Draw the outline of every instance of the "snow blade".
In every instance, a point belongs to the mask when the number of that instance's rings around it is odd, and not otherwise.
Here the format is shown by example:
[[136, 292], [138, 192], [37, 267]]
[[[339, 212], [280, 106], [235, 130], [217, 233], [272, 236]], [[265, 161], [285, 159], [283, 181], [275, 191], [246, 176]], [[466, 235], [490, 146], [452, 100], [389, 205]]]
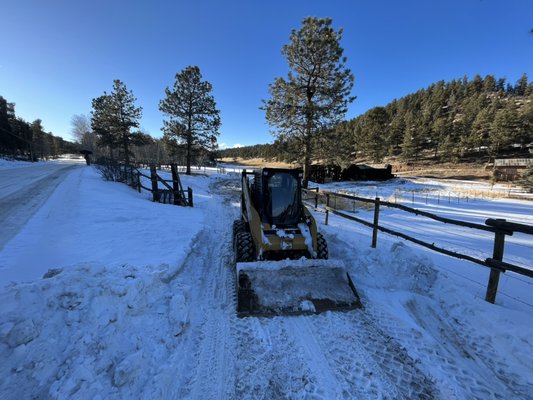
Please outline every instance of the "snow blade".
[[362, 307], [359, 297], [351, 279], [341, 262], [332, 260], [316, 260], [300, 259], [302, 260], [267, 261], [237, 264], [237, 275], [238, 299], [237, 312], [238, 316], [264, 316], [314, 314], [330, 310], [346, 311]]

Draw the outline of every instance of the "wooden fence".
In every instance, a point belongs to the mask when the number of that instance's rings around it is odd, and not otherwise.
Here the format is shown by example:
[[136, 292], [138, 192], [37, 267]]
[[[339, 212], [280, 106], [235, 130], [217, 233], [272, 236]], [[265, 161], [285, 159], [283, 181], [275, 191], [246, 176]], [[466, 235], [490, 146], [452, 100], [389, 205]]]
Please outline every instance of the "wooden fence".
[[[158, 175], [157, 172], [156, 165], [152, 164], [150, 167], [150, 175], [143, 174], [142, 172], [133, 167], [131, 175], [135, 180], [135, 186], [139, 192], [143, 189], [152, 193], [153, 201], [183, 206], [188, 206], [193, 207], [193, 192], [192, 188], [188, 187], [186, 196], [179, 176], [177, 164], [170, 164], [170, 168], [172, 175], [172, 180], [167, 180]], [[141, 176], [151, 180], [151, 188], [142, 185]], [[166, 188], [163, 189], [159, 188], [159, 182]]]
[[[446, 255], [478, 264], [491, 269], [486, 292], [485, 300], [491, 303], [495, 302], [500, 277], [500, 273], [510, 271], [533, 279], [533, 270], [505, 262], [503, 260], [506, 234], [510, 236], [517, 232], [533, 235], [533, 226], [509, 222], [503, 219], [486, 219], [485, 225], [447, 218], [400, 204], [383, 201], [378, 197], [374, 199], [326, 191], [322, 191], [317, 188], [312, 189], [302, 189], [307, 196], [307, 201], [314, 200], [314, 208], [319, 210], [319, 203], [324, 204], [325, 218], [325, 224], [328, 225], [329, 213], [364, 225], [373, 229], [371, 245], [374, 249], [377, 245], [378, 231], [397, 236], [432, 250]], [[409, 213], [426, 217], [440, 222], [494, 233], [493, 253], [492, 258], [480, 259], [443, 248], [423, 241], [406, 234], [379, 225], [379, 215], [380, 207], [386, 207], [399, 209]], [[374, 210], [374, 219], [370, 222], [338, 210], [336, 206], [338, 198], [345, 199], [371, 205]], [[332, 199], [336, 201], [332, 208]]]
[[[177, 171], [182, 173], [186, 173], [186, 166], [177, 164], [176, 163], [172, 164], [157, 163], [140, 161], [135, 161], [134, 163], [135, 167], [145, 169], [149, 169], [153, 164], [156, 168], [156, 170], [171, 170], [172, 165], [177, 165]], [[226, 168], [224, 167], [204, 165], [191, 165], [191, 173], [194, 174], [201, 173], [206, 174], [209, 172], [214, 172], [218, 173], [223, 174], [227, 173]]]

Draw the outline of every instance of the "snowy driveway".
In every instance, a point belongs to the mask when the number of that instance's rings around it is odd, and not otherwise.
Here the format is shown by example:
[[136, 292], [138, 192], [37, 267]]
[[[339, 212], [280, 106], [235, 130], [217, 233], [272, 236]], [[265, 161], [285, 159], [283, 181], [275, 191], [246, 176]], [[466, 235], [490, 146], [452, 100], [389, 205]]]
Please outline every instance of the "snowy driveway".
[[0, 170], [0, 221], [2, 221], [2, 229], [0, 232], [0, 251], [4, 247], [7, 242], [22, 228], [31, 217], [50, 196], [66, 176], [75, 168], [79, 168], [79, 164], [75, 163], [40, 163], [35, 166]]
[[[310, 316], [238, 319], [236, 315], [235, 276], [231, 239], [232, 221], [238, 216], [239, 180], [225, 176], [201, 177], [182, 176], [183, 185], [194, 186], [195, 208], [187, 208], [151, 203], [147, 193], [140, 194], [122, 184], [102, 181], [94, 170], [84, 168], [72, 173], [0, 255], [9, 272], [36, 263], [35, 273], [0, 289], [0, 398], [109, 399], [520, 399], [533, 399], [533, 323], [529, 310], [516, 309], [503, 302], [492, 306], [472, 294], [472, 289], [442, 272], [430, 259], [399, 241], [381, 235], [379, 249], [369, 248], [369, 233], [332, 216], [327, 227], [317, 221], [328, 242], [331, 256], [343, 260], [355, 282], [365, 308], [345, 313], [328, 312]], [[22, 257], [27, 248], [50, 249], [49, 253]]]
[[397, 243], [381, 253], [356, 246], [350, 238], [331, 231], [327, 236], [333, 254], [352, 266], [351, 275], [359, 280], [366, 308], [347, 313], [328, 312], [313, 316], [238, 319], [235, 315], [233, 256], [230, 243], [232, 219], [238, 216], [238, 185], [237, 181], [223, 180], [212, 185], [213, 200], [206, 212], [208, 227], [200, 233], [178, 279], [196, 283], [190, 294], [195, 312], [191, 312], [189, 329], [183, 333], [180, 349], [168, 359], [177, 383], [167, 398], [290, 399], [332, 399], [377, 398], [400, 399], [527, 398], [531, 393], [531, 388], [499, 352], [506, 352], [491, 332], [477, 326], [482, 318], [462, 320], [461, 313], [473, 312], [466, 301], [443, 303], [441, 283], [430, 261], [414, 255], [404, 244]]

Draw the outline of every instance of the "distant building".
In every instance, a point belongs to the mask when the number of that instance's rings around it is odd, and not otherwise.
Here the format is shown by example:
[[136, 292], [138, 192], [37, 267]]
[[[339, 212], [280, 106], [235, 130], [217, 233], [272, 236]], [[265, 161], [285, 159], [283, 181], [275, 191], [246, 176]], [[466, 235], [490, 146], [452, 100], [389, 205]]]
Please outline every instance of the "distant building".
[[389, 164], [371, 166], [363, 164], [353, 164], [346, 168], [342, 169], [338, 166], [334, 165], [324, 165], [316, 164], [311, 166], [310, 173], [310, 180], [319, 183], [324, 183], [342, 181], [382, 180], [386, 180], [394, 178], [392, 171], [392, 166]]
[[497, 159], [494, 161], [493, 172], [494, 177], [498, 180], [513, 181], [519, 179], [522, 173], [529, 165], [533, 164], [533, 158], [518, 158], [514, 159]]

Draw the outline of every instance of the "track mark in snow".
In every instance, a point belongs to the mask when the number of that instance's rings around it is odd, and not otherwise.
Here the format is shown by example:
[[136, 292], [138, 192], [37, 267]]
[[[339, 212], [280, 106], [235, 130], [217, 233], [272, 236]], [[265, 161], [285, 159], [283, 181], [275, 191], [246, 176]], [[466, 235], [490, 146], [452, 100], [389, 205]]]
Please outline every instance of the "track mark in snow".
[[331, 356], [331, 366], [336, 369], [340, 380], [346, 382], [343, 391], [343, 398], [380, 398], [431, 399], [439, 396], [432, 382], [418, 367], [405, 350], [394, 339], [387, 335], [367, 317], [363, 311], [346, 313], [329, 313], [317, 316], [314, 326], [315, 333], [319, 336], [324, 348]]
[[[235, 396], [240, 399], [291, 398], [314, 398], [318, 399], [341, 398], [432, 398], [438, 395], [430, 379], [422, 373], [400, 345], [369, 321], [363, 312], [345, 313], [328, 313], [313, 317], [235, 318], [235, 300], [232, 295], [231, 307], [224, 317], [230, 320], [230, 333], [233, 337], [235, 348]], [[218, 281], [227, 280], [227, 271], [231, 269], [231, 284], [225, 288], [234, 291], [235, 273], [232, 262]], [[217, 186], [220, 191], [231, 189], [237, 198], [238, 192], [229, 182], [222, 182]], [[197, 339], [209, 348], [214, 339], [201, 336]], [[237, 200], [225, 195], [225, 205]], [[193, 368], [193, 375], [204, 367]], [[229, 217], [226, 225], [232, 226]], [[231, 239], [231, 233], [227, 232], [227, 237]], [[216, 268], [217, 273], [224, 270]], [[213, 330], [201, 328], [208, 332]], [[222, 247], [214, 253], [222, 251]]]
[[[471, 398], [480, 399], [533, 398], [533, 390], [530, 385], [518, 376], [506, 365], [505, 359], [494, 352], [489, 334], [483, 336], [467, 318], [462, 323], [449, 315], [447, 303], [434, 297], [433, 293], [427, 285], [420, 287], [416, 280], [420, 278], [414, 270], [413, 283], [415, 290], [410, 289], [411, 283], [405, 281], [386, 283], [391, 285], [391, 295], [397, 297], [397, 304], [385, 302], [382, 306], [378, 300], [381, 295], [380, 289], [370, 285], [368, 294], [363, 289], [360, 294], [365, 305], [365, 313], [367, 320], [376, 326], [385, 336], [389, 336], [432, 381], [440, 394], [440, 398], [453, 399]], [[364, 265], [368, 258], [367, 252], [353, 249], [353, 242], [336, 234], [327, 235], [333, 252], [340, 255], [347, 265]], [[351, 270], [356, 284], [358, 280], [357, 271], [361, 271], [361, 267]], [[363, 269], [361, 273], [366, 274], [366, 281], [372, 283], [370, 272]], [[397, 306], [405, 308], [405, 314], [397, 310]], [[420, 264], [425, 260], [414, 260]], [[427, 265], [424, 269], [431, 269], [431, 265]], [[383, 283], [377, 278], [377, 285]]]
[[[23, 176], [21, 179], [23, 184], [27, 181], [27, 186], [21, 186], [19, 190], [14, 190], [8, 195], [0, 197], [0, 219], [3, 223], [2, 232], [0, 236], [0, 250], [5, 246], [8, 241], [16, 235], [19, 231], [39, 209], [51, 195], [69, 172], [79, 167], [75, 165], [46, 165], [45, 168], [28, 168], [4, 171], [0, 180], [0, 184], [7, 184], [3, 181], [13, 177], [5, 176], [9, 171], [10, 176], [22, 172]], [[32, 179], [35, 175], [39, 179]]]
[[264, 318], [247, 318], [237, 321], [239, 327], [236, 332], [239, 336], [238, 351], [237, 356], [240, 361], [237, 369], [236, 396], [240, 399], [252, 399], [311, 398], [320, 399], [330, 398], [320, 384], [319, 379], [312, 370], [313, 366], [309, 365], [304, 354], [300, 351], [300, 347], [293, 334], [292, 328], [287, 326], [287, 321], [283, 317], [270, 319]]
[[[418, 323], [422, 332], [409, 328], [379, 304], [369, 304], [365, 310], [342, 313], [330, 312], [314, 316], [261, 318], [237, 318], [235, 314], [235, 275], [231, 245], [231, 223], [238, 213], [234, 205], [238, 199], [237, 180], [220, 180], [211, 188], [219, 195], [207, 209], [209, 226], [200, 234], [177, 279], [188, 279], [195, 288], [192, 302], [194, 309], [190, 328], [184, 336], [179, 355], [174, 361], [181, 364], [177, 377], [178, 388], [174, 394], [179, 398], [294, 399], [325, 399], [380, 398], [384, 399], [487, 398], [525, 397], [527, 389], [520, 385], [512, 393], [506, 385], [487, 382], [492, 373], [480, 373], [483, 368], [487, 369], [472, 346], [463, 346], [465, 340], [453, 333], [444, 335], [436, 327], [443, 322], [438, 314], [431, 315], [431, 308], [412, 308], [413, 320], [418, 313], [422, 321]], [[464, 363], [456, 358], [477, 358], [471, 361], [472, 370], [465, 370]], [[490, 346], [481, 340], [479, 346]], [[495, 365], [489, 365], [490, 370], [495, 371]]]
[[[442, 393], [442, 398], [459, 399], [465, 398], [480, 399], [506, 399], [510, 398], [525, 399], [531, 398], [532, 389], [526, 385], [517, 383], [512, 375], [505, 372], [507, 367], [503, 361], [499, 360], [487, 339], [476, 340], [476, 331], [462, 324], [458, 330], [433, 310], [440, 307], [431, 300], [422, 296], [416, 296], [404, 305], [418, 325], [419, 329], [408, 328], [404, 326], [392, 316], [386, 312], [379, 310], [377, 306], [367, 307], [367, 314], [387, 333], [399, 339], [411, 354], [416, 354], [416, 362], [433, 376]], [[440, 309], [439, 313], [446, 315], [444, 310]]]
[[[186, 356], [185, 360], [175, 360], [181, 364], [178, 376], [179, 388], [176, 396], [180, 398], [202, 399], [219, 398], [233, 398], [234, 384], [235, 352], [236, 344], [232, 329], [236, 319], [232, 283], [233, 277], [230, 267], [232, 260], [232, 250], [227, 238], [231, 238], [231, 225], [227, 222], [232, 220], [233, 216], [230, 209], [226, 206], [227, 201], [225, 197], [215, 195], [208, 203], [206, 219], [207, 225], [199, 235], [184, 264], [180, 278], [188, 280], [195, 288], [192, 301], [191, 326], [184, 344], [186, 350], [179, 352]], [[222, 181], [217, 183], [212, 189], [215, 193]]]

